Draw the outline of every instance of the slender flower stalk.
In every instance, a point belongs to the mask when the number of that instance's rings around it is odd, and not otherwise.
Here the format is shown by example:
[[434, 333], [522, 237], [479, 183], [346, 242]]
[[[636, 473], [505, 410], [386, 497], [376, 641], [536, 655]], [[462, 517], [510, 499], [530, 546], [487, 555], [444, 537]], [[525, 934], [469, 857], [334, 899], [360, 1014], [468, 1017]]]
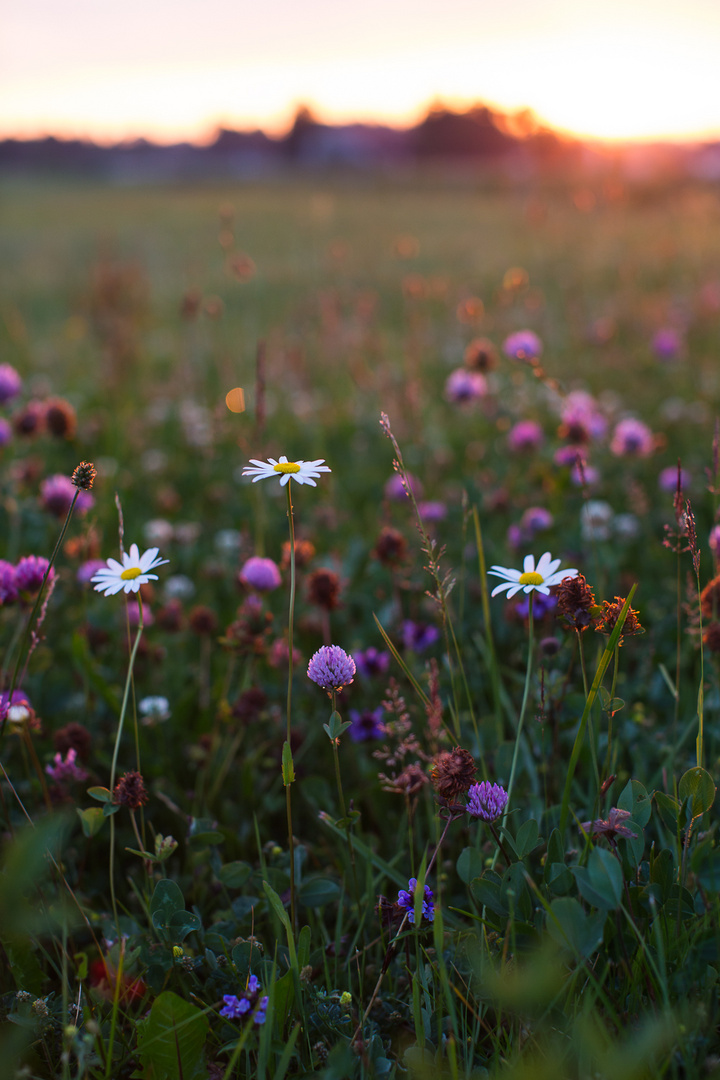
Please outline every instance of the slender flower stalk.
[[[144, 625], [142, 599], [140, 592], [137, 592], [139, 615], [135, 640], [131, 651], [118, 724], [111, 766], [109, 789], [114, 793], [115, 787], [115, 780], [119, 750], [132, 681], [134, 665]], [[110, 817], [110, 833], [109, 880], [114, 919], [118, 926], [118, 916], [114, 885], [114, 853], [115, 841], [114, 816]]]
[[[91, 489], [96, 473], [92, 464], [82, 462], [73, 473], [72, 482], [76, 489], [69, 507], [62, 527], [46, 569], [31, 612], [26, 624], [17, 657], [8, 693], [8, 700], [12, 700], [12, 694], [18, 684], [18, 677], [22, 660], [25, 655], [28, 642], [42, 600], [46, 585], [67, 530], [76, 504], [81, 491]], [[0, 722], [0, 737], [4, 732], [6, 717]]]
[[251, 477], [253, 483], [266, 479], [278, 479], [281, 486], [285, 486], [287, 490], [287, 510], [290, 539], [290, 592], [288, 622], [288, 674], [286, 736], [282, 754], [282, 777], [286, 792], [286, 812], [288, 831], [288, 845], [290, 861], [290, 890], [291, 924], [294, 934], [296, 927], [296, 903], [294, 845], [292, 822], [291, 786], [295, 778], [291, 747], [292, 684], [293, 670], [293, 634], [296, 567], [294, 521], [291, 493], [291, 481], [316, 487], [316, 480], [324, 473], [332, 471], [322, 459], [289, 461], [286, 455], [281, 455], [278, 459], [270, 458], [266, 461], [250, 458], [250, 464], [243, 468], [242, 476]]

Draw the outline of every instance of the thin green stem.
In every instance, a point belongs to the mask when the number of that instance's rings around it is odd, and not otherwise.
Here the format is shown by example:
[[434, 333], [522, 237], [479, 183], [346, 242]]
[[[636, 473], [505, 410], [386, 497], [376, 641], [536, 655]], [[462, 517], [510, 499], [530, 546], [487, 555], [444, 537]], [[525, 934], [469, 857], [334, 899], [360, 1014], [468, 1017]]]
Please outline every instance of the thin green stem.
[[[288, 754], [291, 758], [291, 726], [292, 704], [293, 652], [294, 614], [296, 579], [295, 542], [294, 520], [291, 493], [292, 479], [286, 484], [287, 502], [287, 509], [290, 543], [290, 588], [288, 622], [288, 671], [286, 737]], [[294, 843], [292, 817], [291, 778], [284, 777], [286, 794], [286, 812], [288, 832], [288, 846], [290, 862], [290, 890], [291, 924], [294, 935], [296, 928], [296, 900], [295, 877]]]
[[[508, 807], [515, 781], [520, 745], [529, 695], [531, 681], [534, 637], [533, 592], [531, 591], [528, 596], [529, 603], [528, 620], [528, 651], [525, 681], [521, 706], [516, 732], [516, 736], [507, 791], [508, 791]], [[500, 825], [504, 826], [508, 811], [507, 806]]]
[[[75, 505], [81, 491], [77, 487], [60, 533], [50, 558], [29, 618], [26, 624], [21, 644], [18, 653], [7, 697], [8, 703], [12, 703], [12, 695], [16, 687], [21, 662], [25, 653], [29, 637], [39, 609], [47, 581], [68, 527]], [[0, 724], [0, 737], [5, 731], [6, 715]]]
[[[143, 619], [143, 610], [141, 594], [137, 592], [139, 617], [136, 637], [131, 651], [117, 731], [111, 766], [109, 791], [114, 792], [118, 756], [120, 744], [132, 680], [134, 665], [144, 624]], [[114, 885], [114, 857], [115, 839], [114, 814], [110, 818], [110, 837], [109, 880], [113, 913], [119, 936], [119, 924]]]

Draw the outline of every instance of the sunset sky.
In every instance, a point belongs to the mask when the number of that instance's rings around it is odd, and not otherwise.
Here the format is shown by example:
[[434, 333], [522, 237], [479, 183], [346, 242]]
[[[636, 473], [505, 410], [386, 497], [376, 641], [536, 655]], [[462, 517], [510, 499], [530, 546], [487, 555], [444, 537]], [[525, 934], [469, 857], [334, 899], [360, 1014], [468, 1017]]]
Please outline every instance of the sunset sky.
[[574, 132], [608, 138], [720, 136], [720, 0], [505, 0], [366, 0], [358, 6], [335, 0], [272, 0], [126, 0], [117, 6], [95, 0], [24, 0], [5, 4], [0, 52], [0, 137], [48, 134], [87, 136], [107, 141], [141, 135], [166, 141], [209, 138], [216, 126], [261, 127], [275, 133], [286, 129], [298, 102], [307, 104], [328, 121], [367, 119], [397, 124], [415, 121], [431, 101], [439, 99], [454, 107], [481, 100], [509, 110], [530, 107], [548, 124]]

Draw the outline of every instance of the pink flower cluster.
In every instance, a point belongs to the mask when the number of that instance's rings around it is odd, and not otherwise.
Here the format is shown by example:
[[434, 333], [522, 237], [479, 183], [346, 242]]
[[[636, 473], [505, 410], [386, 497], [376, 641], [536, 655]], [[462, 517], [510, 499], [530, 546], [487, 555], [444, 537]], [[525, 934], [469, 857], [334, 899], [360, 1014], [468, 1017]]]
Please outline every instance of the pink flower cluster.
[[[25, 604], [36, 596], [40, 589], [49, 564], [48, 560], [42, 556], [30, 555], [22, 558], [14, 565], [4, 560], [0, 560], [0, 606], [11, 605], [19, 600]], [[51, 568], [47, 581], [52, 582], [55, 576], [55, 571]]]

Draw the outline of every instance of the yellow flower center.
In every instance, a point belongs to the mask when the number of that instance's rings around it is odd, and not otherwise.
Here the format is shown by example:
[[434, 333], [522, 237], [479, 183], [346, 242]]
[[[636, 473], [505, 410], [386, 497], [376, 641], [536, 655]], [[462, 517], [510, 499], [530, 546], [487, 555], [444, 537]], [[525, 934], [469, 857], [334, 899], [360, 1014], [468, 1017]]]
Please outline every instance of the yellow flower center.
[[519, 584], [524, 585], [539, 585], [543, 583], [544, 579], [540, 574], [535, 571], [530, 572], [526, 572], [520, 575]]
[[142, 574], [142, 570], [138, 567], [131, 567], [124, 570], [120, 575], [121, 579], [126, 580], [131, 580], [136, 578]]
[[286, 462], [284, 463], [279, 463], [273, 466], [273, 471], [285, 474], [294, 474], [300, 472], [300, 465], [293, 462]]

